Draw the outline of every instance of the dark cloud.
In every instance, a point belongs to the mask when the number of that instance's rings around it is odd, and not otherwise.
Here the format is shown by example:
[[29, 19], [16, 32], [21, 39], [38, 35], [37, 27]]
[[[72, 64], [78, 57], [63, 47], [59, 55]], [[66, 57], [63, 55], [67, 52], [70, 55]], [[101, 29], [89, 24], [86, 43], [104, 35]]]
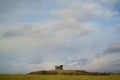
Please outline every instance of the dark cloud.
[[32, 28], [30, 27], [21, 27], [23, 28], [19, 28], [17, 29], [13, 28], [9, 30], [8, 30], [2, 34], [1, 38], [5, 38], [16, 37], [24, 36], [26, 34], [24, 33], [28, 33], [26, 32]]
[[9, 30], [7, 31], [3, 34], [1, 38], [5, 38], [14, 37], [22, 36], [24, 34], [21, 32], [19, 32], [15, 30]]
[[120, 42], [116, 43], [115, 43], [111, 45], [106, 49], [105, 53], [109, 53], [107, 54], [112, 53], [120, 53]]
[[82, 67], [89, 63], [91, 60], [89, 59], [74, 59], [71, 61], [69, 62], [74, 64], [72, 65], [74, 65], [77, 66], [75, 65]]

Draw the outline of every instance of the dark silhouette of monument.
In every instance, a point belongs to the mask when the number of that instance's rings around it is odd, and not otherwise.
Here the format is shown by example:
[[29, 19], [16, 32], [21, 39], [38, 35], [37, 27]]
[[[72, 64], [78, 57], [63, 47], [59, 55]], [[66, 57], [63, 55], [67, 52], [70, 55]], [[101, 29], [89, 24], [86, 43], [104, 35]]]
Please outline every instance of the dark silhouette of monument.
[[63, 65], [55, 65], [55, 70], [63, 70]]

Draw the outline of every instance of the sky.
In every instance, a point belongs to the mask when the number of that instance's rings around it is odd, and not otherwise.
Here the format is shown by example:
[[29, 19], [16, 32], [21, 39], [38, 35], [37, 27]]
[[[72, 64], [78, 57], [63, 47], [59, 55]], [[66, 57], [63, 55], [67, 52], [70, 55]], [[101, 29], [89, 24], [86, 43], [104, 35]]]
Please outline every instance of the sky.
[[0, 74], [19, 74], [28, 73], [32, 71], [45, 70], [53, 70], [55, 65], [61, 65], [62, 63], [64, 69], [81, 70], [91, 71], [98, 72], [96, 71], [103, 72], [120, 72], [120, 15], [120, 0], [0, 0]]

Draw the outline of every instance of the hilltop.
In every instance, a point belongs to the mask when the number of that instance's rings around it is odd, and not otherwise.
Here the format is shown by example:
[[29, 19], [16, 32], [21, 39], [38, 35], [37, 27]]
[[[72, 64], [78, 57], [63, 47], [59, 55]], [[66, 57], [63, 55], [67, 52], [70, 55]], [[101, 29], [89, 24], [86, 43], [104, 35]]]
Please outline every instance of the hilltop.
[[88, 72], [84, 70], [39, 70], [41, 71], [36, 71], [28, 73], [28, 74], [35, 75], [110, 75], [110, 73], [106, 73], [94, 72]]

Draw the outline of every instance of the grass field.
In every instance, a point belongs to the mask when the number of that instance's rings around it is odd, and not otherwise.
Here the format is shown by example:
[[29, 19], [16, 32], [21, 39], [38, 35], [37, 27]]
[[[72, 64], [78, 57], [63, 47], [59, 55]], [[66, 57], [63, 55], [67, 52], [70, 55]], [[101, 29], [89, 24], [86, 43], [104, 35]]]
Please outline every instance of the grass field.
[[0, 80], [120, 80], [120, 75], [116, 75], [102, 76], [92, 76], [78, 75], [13, 75], [7, 74], [9, 75], [5, 74], [7, 75], [4, 74], [1, 74], [0, 76]]

